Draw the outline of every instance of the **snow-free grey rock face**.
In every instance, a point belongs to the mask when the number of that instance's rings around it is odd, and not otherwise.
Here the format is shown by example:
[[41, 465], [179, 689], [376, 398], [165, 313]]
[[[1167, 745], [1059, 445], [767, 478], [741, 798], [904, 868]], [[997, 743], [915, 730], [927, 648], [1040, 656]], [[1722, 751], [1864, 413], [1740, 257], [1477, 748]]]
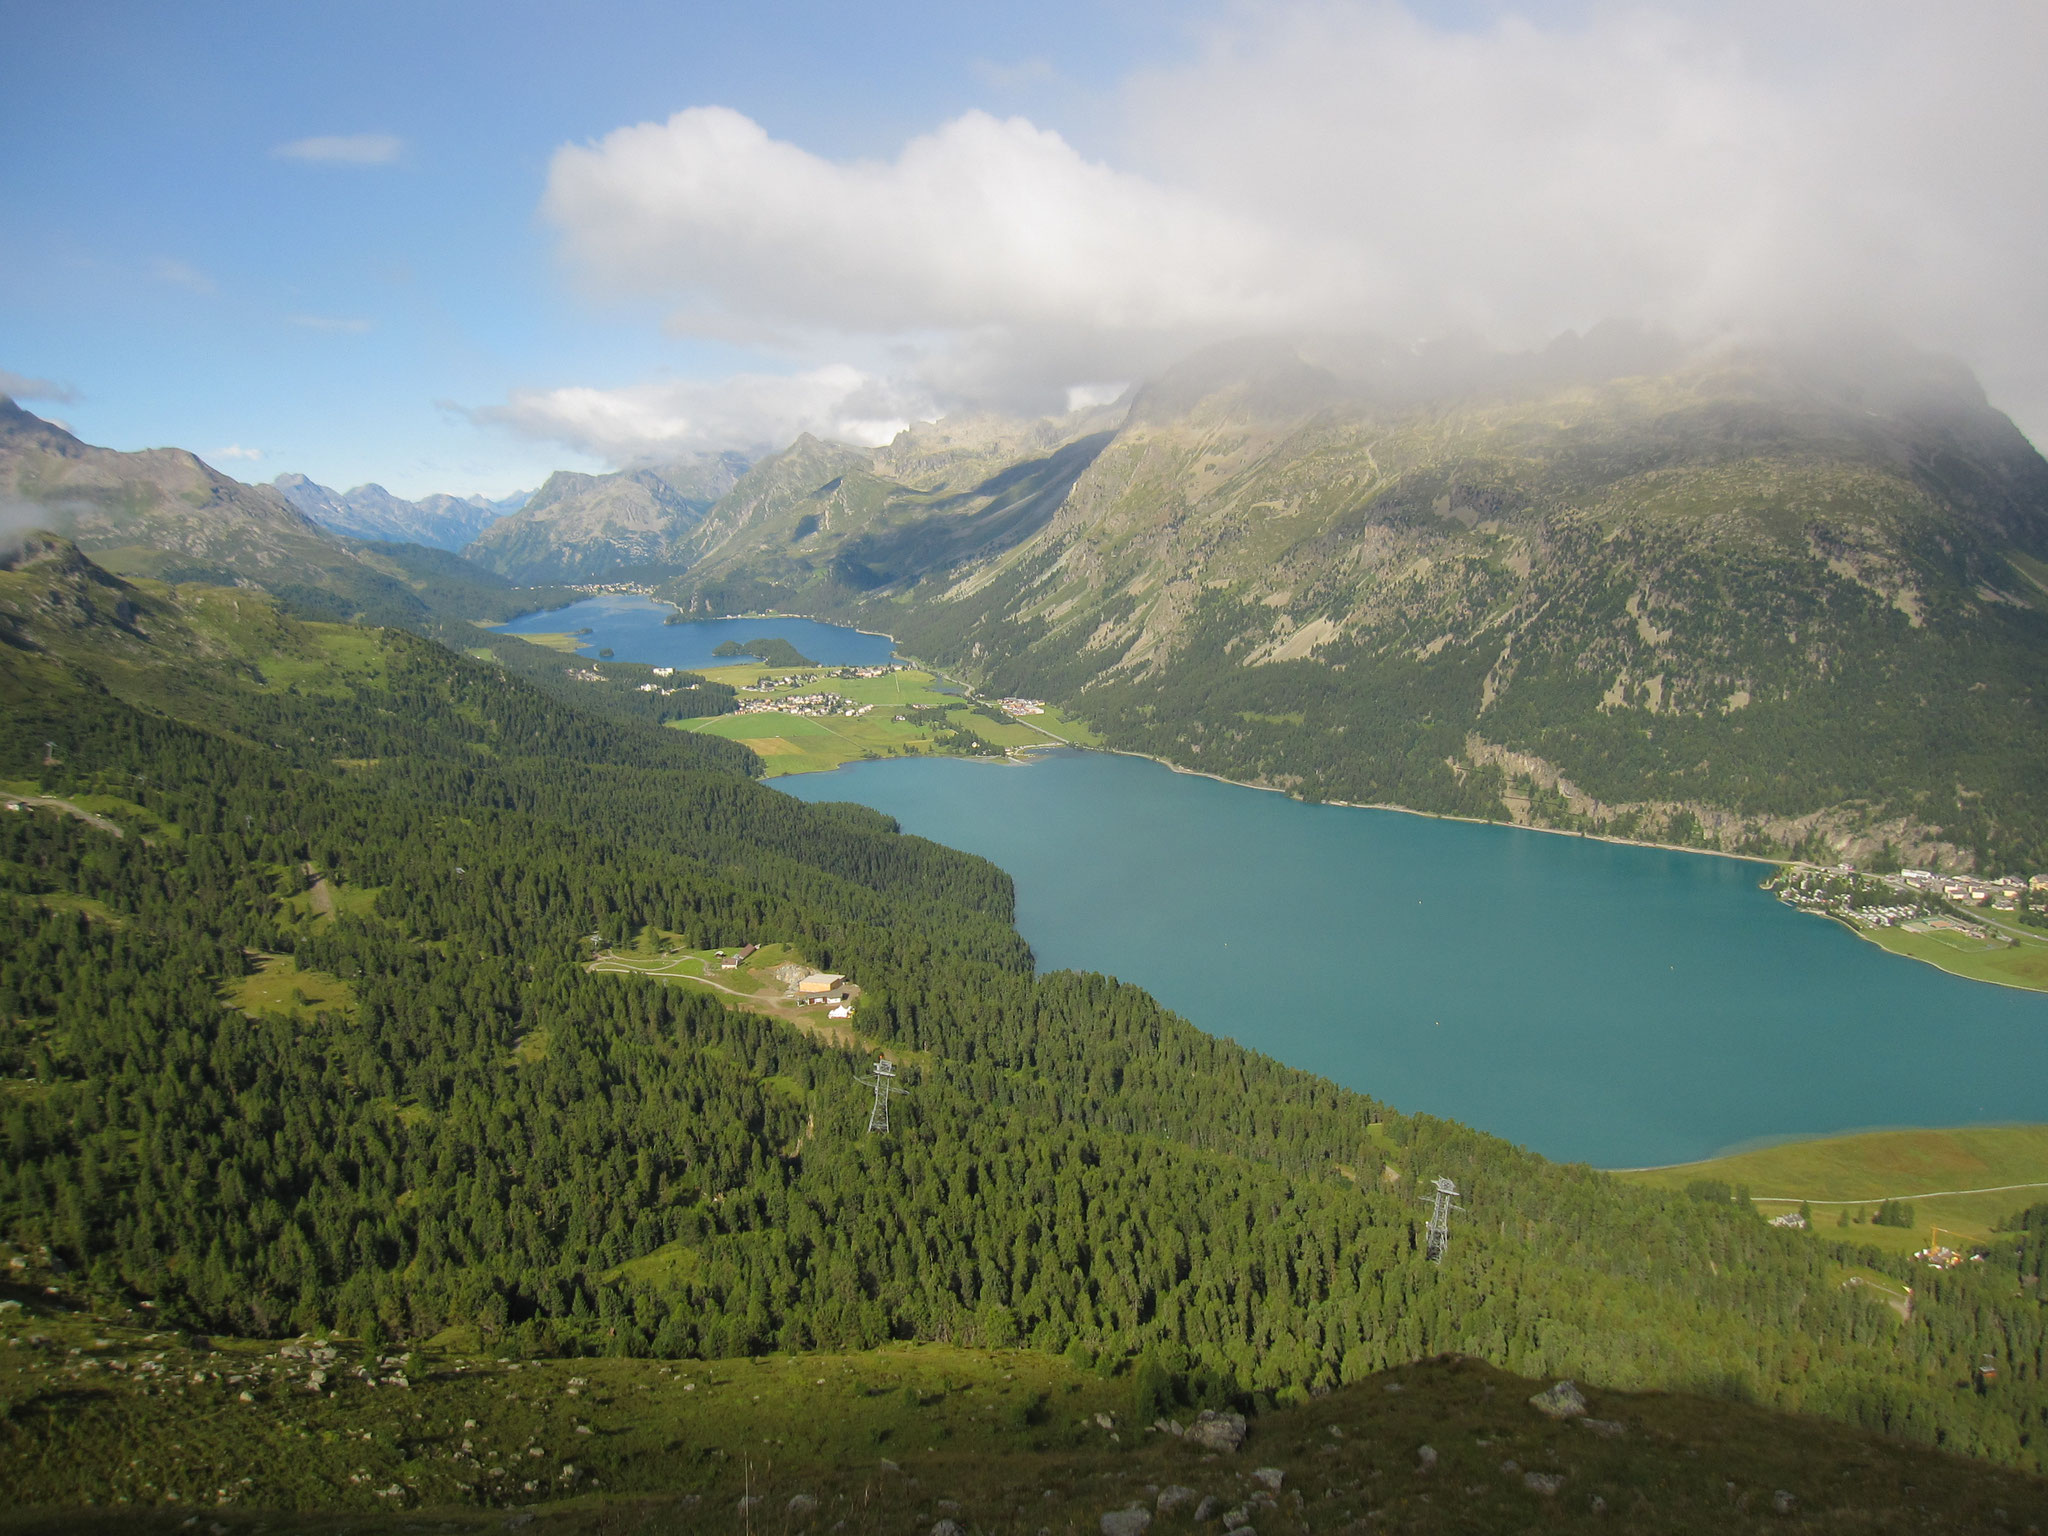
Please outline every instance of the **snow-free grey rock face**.
[[706, 514], [750, 467], [738, 453], [709, 454], [602, 475], [557, 470], [516, 512], [485, 527], [464, 553], [470, 558], [518, 583], [594, 581], [688, 564], [696, 554], [695, 535]]

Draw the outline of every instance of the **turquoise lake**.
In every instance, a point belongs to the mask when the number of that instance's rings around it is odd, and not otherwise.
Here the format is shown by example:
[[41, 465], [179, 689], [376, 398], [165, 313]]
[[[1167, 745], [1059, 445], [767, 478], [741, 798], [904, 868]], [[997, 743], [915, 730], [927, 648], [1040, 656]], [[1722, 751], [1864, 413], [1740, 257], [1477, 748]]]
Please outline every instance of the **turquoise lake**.
[[730, 666], [749, 658], [714, 656], [715, 647], [728, 642], [743, 643], [763, 637], [784, 637], [808, 660], [827, 665], [878, 665], [891, 659], [894, 643], [889, 637], [801, 618], [778, 617], [722, 618], [674, 624], [665, 622], [675, 609], [632, 594], [605, 594], [559, 609], [526, 615], [498, 628], [506, 634], [564, 633], [592, 629], [579, 653], [594, 657], [599, 647], [611, 647], [615, 661], [695, 668]]
[[2048, 1119], [2048, 997], [1969, 982], [1881, 951], [1829, 920], [1794, 912], [1757, 887], [1767, 865], [1379, 811], [1308, 805], [1115, 754], [1057, 751], [1021, 765], [939, 758], [880, 761], [773, 781], [804, 800], [854, 800], [896, 817], [906, 830], [990, 858], [1016, 878], [1019, 925], [1042, 967], [1105, 971], [1142, 986], [1193, 1023], [1406, 1109], [1454, 1118], [1560, 1158], [1619, 1168], [1695, 1160], [1746, 1142], [1870, 1127]]
[[[1042, 967], [1103, 971], [1141, 985], [1193, 1023], [1406, 1109], [1451, 1117], [1559, 1158], [1618, 1168], [1695, 1160], [1747, 1142], [1882, 1126], [2048, 1120], [2048, 997], [1966, 981], [1876, 949], [1833, 922], [1791, 911], [1758, 887], [1767, 865], [1386, 812], [1311, 805], [1112, 754], [1054, 751], [1021, 765], [946, 758], [881, 760], [772, 782], [802, 800], [854, 800], [895, 817], [907, 831], [990, 858], [1016, 879], [1019, 925]], [[746, 619], [664, 626], [665, 609], [641, 599], [604, 597], [514, 624], [527, 633], [592, 627], [619, 659], [701, 667], [721, 640], [779, 635], [819, 662], [867, 664], [888, 658], [891, 641], [801, 619]]]

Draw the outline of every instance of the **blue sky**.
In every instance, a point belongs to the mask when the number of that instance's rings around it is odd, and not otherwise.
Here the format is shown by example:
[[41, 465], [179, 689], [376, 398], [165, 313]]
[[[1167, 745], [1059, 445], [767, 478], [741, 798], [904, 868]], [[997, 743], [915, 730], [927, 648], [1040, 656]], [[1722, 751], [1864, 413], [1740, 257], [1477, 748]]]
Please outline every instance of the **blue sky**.
[[503, 494], [560, 467], [596, 468], [712, 447], [772, 448], [798, 429], [882, 441], [904, 421], [965, 409], [1054, 410], [1113, 391], [1205, 341], [1264, 329], [1421, 336], [1461, 329], [1519, 346], [1617, 314], [1708, 336], [1744, 325], [1874, 315], [1969, 361], [2029, 431], [2048, 427], [2048, 107], [2034, 77], [2048, 31], [2037, 6], [1988, 2], [1960, 21], [1898, 0], [1820, 0], [1793, 12], [1749, 0], [1517, 7], [1305, 0], [1300, 3], [946, 5], [110, 4], [10, 7], [0, 78], [0, 369], [31, 407], [110, 447], [185, 446], [247, 480], [299, 469], [328, 484]]
[[[1154, 5], [893, 6], [885, 17], [852, 5], [350, 3], [345, 6], [68, 3], [9, 7], [9, 46], [0, 53], [0, 119], [11, 149], [0, 165], [0, 369], [66, 386], [76, 397], [28, 402], [94, 441], [125, 449], [177, 443], [246, 479], [294, 469], [343, 486], [374, 478], [401, 492], [508, 490], [591, 456], [473, 423], [436, 402], [487, 407], [518, 386], [627, 382], [665, 371], [714, 376], [739, 362], [732, 347], [664, 336], [645, 303], [590, 295], [564, 276], [537, 208], [556, 147], [706, 102], [732, 106], [787, 138], [836, 156], [891, 155], [905, 138], [973, 106], [1044, 114], [1098, 89], [1140, 55], [1172, 47], [1175, 18]], [[403, 145], [390, 163], [352, 164], [278, 158], [277, 146], [319, 135], [391, 135]], [[1061, 114], [1077, 141], [1088, 137], [1086, 107]], [[262, 459], [220, 458], [232, 446], [260, 450]]]

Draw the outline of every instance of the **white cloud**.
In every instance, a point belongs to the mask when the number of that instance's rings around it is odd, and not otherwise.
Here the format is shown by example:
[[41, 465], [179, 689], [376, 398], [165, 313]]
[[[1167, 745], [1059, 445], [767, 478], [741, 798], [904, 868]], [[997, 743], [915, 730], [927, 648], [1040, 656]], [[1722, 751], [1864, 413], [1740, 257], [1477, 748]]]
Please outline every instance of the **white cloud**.
[[75, 402], [79, 397], [74, 387], [47, 379], [25, 375], [0, 367], [0, 394], [18, 400], [51, 400], [66, 403]]
[[231, 444], [217, 451], [214, 457], [227, 461], [259, 461], [265, 456], [263, 450], [236, 444]]
[[869, 447], [887, 442], [914, 419], [932, 419], [937, 413], [926, 398], [850, 366], [832, 365], [792, 375], [744, 374], [713, 381], [670, 381], [611, 389], [576, 387], [514, 392], [506, 405], [465, 411], [473, 420], [507, 427], [525, 436], [553, 441], [614, 464], [650, 461], [694, 451], [737, 447], [757, 452], [781, 447], [803, 432]]
[[1333, 260], [1320, 266], [1219, 205], [1085, 159], [1055, 132], [973, 111], [911, 141], [893, 161], [836, 163], [770, 137], [758, 124], [727, 108], [703, 107], [556, 152], [544, 206], [580, 269], [599, 287], [675, 300], [681, 330], [750, 323], [764, 331], [914, 340], [931, 361], [924, 382], [943, 393], [984, 388], [990, 365], [1041, 393], [1116, 373], [1133, 353], [1155, 360], [1196, 337], [1284, 324], [1342, 275]]
[[1121, 397], [1130, 387], [1128, 381], [1120, 382], [1085, 383], [1070, 385], [1065, 392], [1066, 408], [1069, 413], [1113, 403]]
[[1599, 0], [1535, 15], [1483, 10], [1451, 25], [1411, 4], [1311, 2], [1228, 11], [1182, 62], [1134, 76], [1118, 92], [1124, 130], [1110, 161], [1088, 158], [1050, 129], [972, 111], [911, 140], [889, 160], [834, 161], [782, 140], [733, 110], [702, 106], [556, 152], [543, 205], [574, 268], [595, 291], [653, 297], [671, 307], [671, 330], [775, 347], [803, 364], [854, 359], [945, 406], [970, 402], [1049, 409], [1092, 381], [1140, 377], [1203, 342], [1245, 332], [1318, 329], [1412, 337], [1460, 329], [1523, 345], [1615, 315], [1699, 332], [1734, 323], [1874, 318], [1972, 360], [2025, 426], [2048, 422], [2048, 97], [2035, 78], [2048, 44], [2048, 7], [2008, 0], [1945, 8], [1899, 0], [1677, 0], [1658, 8]]
[[290, 323], [299, 327], [321, 332], [344, 334], [364, 334], [372, 328], [372, 323], [366, 319], [322, 316], [306, 314], [295, 314], [290, 317]]
[[150, 275], [157, 280], [201, 294], [212, 294], [217, 286], [208, 276], [184, 261], [167, 257], [159, 257], [152, 260], [149, 266]]
[[403, 150], [403, 140], [385, 132], [349, 135], [329, 135], [308, 137], [277, 145], [271, 151], [272, 157], [316, 163], [365, 166], [388, 164], [398, 160]]

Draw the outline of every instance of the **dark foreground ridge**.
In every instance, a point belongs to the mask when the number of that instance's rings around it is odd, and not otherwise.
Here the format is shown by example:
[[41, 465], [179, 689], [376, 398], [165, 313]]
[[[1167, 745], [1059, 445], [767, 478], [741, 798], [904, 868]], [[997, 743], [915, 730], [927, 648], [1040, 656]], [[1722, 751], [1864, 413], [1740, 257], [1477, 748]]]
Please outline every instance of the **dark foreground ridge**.
[[846, 1355], [780, 1355], [724, 1361], [509, 1361], [432, 1348], [364, 1367], [351, 1341], [183, 1345], [117, 1330], [69, 1354], [84, 1318], [48, 1323], [38, 1352], [10, 1350], [0, 1374], [62, 1376], [75, 1384], [62, 1411], [43, 1408], [24, 1427], [42, 1457], [7, 1456], [8, 1483], [27, 1508], [0, 1520], [8, 1532], [484, 1531], [597, 1532], [1086, 1533], [1155, 1531], [1373, 1532], [1922, 1530], [2040, 1532], [2042, 1481], [1821, 1421], [1681, 1394], [1578, 1391], [1582, 1412], [1554, 1419], [1530, 1401], [1555, 1385], [1452, 1356], [1396, 1367], [1301, 1406], [1254, 1416], [1140, 1405], [1132, 1385], [1032, 1352], [903, 1345]]

